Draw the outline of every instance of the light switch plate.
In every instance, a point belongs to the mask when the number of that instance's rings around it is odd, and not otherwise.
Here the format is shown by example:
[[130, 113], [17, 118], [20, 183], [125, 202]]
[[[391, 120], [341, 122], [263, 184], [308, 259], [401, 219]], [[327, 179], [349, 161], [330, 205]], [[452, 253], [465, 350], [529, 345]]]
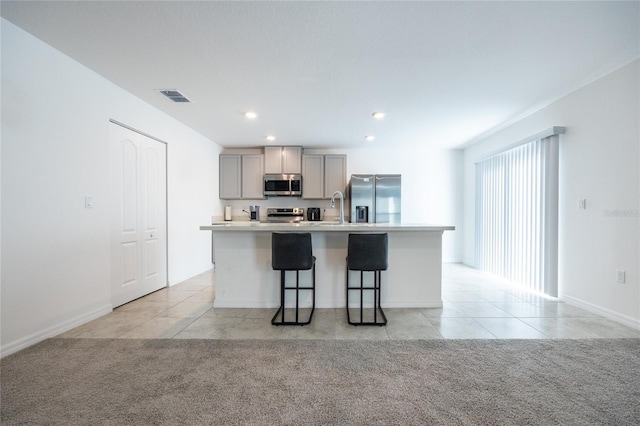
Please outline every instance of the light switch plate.
[[579, 199], [578, 209], [579, 208], [581, 210], [585, 210], [586, 208], [586, 199]]
[[89, 196], [85, 196], [85, 207], [86, 209], [90, 209], [93, 208], [93, 197]]
[[625, 276], [626, 274], [624, 270], [616, 270], [616, 282], [619, 283], [625, 283], [626, 276], [625, 278]]

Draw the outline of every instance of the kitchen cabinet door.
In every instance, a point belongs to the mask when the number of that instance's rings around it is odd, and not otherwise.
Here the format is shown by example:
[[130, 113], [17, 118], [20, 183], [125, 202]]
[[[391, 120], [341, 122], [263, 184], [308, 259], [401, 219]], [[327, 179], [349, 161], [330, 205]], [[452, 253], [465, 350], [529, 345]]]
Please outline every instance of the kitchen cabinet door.
[[300, 174], [302, 168], [301, 163], [302, 147], [292, 146], [287, 146], [283, 147], [280, 146], [276, 147], [265, 147], [264, 150], [265, 154], [264, 169], [264, 173], [269, 174]]
[[341, 191], [346, 198], [346, 155], [326, 155], [324, 159], [324, 194], [325, 198], [330, 198], [335, 191]]
[[302, 167], [301, 163], [302, 155], [302, 147], [295, 147], [289, 146], [282, 148], [282, 173], [289, 174], [300, 174]]
[[242, 155], [242, 199], [264, 199], [264, 155], [260, 154], [252, 154], [250, 155]]
[[269, 174], [281, 174], [283, 162], [282, 147], [278, 146], [279, 147], [265, 147], [264, 150], [265, 159], [264, 164], [264, 173]]
[[242, 198], [242, 156], [235, 154], [221, 154], [219, 157], [219, 198], [224, 199], [238, 199]]
[[324, 155], [302, 155], [302, 199], [324, 199]]

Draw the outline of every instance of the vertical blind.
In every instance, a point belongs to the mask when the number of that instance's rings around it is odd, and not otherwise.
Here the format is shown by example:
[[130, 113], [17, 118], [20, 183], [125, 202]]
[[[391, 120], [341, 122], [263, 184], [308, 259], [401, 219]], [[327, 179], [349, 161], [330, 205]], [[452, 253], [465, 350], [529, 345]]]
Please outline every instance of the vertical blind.
[[542, 293], [557, 297], [558, 152], [558, 135], [553, 135], [526, 143], [492, 156], [476, 164], [476, 264], [477, 268]]

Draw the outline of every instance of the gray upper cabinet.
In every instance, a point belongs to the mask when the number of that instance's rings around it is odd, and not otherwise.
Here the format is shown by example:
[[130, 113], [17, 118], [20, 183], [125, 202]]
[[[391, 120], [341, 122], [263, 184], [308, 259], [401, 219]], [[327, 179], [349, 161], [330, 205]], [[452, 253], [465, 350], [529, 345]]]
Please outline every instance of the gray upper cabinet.
[[264, 147], [265, 152], [264, 173], [269, 174], [300, 174], [302, 170], [301, 162], [302, 152], [302, 147], [292, 146], [283, 146], [271, 147]]
[[329, 199], [336, 190], [341, 191], [344, 195], [346, 188], [346, 155], [303, 155], [303, 165], [302, 169], [303, 185], [302, 198], [307, 199]]
[[335, 191], [341, 191], [345, 196], [347, 183], [346, 173], [347, 169], [346, 165], [347, 155], [325, 155], [325, 164], [324, 187], [325, 198], [330, 198]]
[[282, 147], [264, 147], [265, 162], [264, 166], [266, 174], [277, 174], [281, 173], [282, 167]]
[[251, 154], [249, 155], [242, 155], [242, 199], [264, 199], [264, 156], [260, 154]]
[[302, 198], [307, 199], [324, 199], [324, 155], [302, 155]]
[[241, 166], [242, 156], [234, 154], [221, 154], [219, 157], [219, 197], [222, 199], [238, 199], [242, 198], [241, 186], [242, 178], [242, 168]]
[[264, 156], [261, 154], [248, 154], [244, 155], [236, 154], [221, 154], [219, 157], [219, 197], [222, 199], [263, 199]]

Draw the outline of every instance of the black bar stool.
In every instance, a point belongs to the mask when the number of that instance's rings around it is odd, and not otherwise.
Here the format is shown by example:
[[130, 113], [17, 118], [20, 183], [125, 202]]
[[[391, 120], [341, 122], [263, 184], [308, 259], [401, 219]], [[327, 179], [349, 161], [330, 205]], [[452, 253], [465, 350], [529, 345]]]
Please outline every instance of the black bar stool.
[[[312, 241], [310, 233], [272, 233], [272, 269], [281, 271], [280, 288], [280, 307], [270, 322], [274, 325], [305, 325], [310, 323], [315, 309], [315, 262], [316, 258], [312, 254]], [[299, 293], [301, 290], [306, 291], [311, 291], [312, 299], [311, 311], [307, 321], [299, 321]], [[285, 295], [287, 290], [295, 290], [296, 295], [295, 316], [295, 321], [285, 321]], [[299, 271], [312, 269], [312, 283], [310, 287], [301, 287], [299, 284]], [[285, 275], [286, 271], [296, 271], [296, 282], [295, 287], [285, 286]], [[281, 320], [276, 319], [281, 312]]]
[[[347, 301], [346, 299], [347, 316], [349, 324], [354, 325], [377, 325], [382, 326], [387, 324], [387, 319], [381, 307], [380, 300], [381, 276], [381, 271], [387, 270], [388, 264], [388, 238], [386, 233], [384, 234], [349, 234], [348, 243], [348, 256], [346, 260], [347, 267], [346, 276]], [[349, 296], [351, 291], [358, 291], [360, 294], [360, 316], [359, 321], [352, 321], [349, 312]], [[371, 291], [374, 295], [373, 312], [374, 310], [373, 321], [364, 321], [363, 315], [364, 291]], [[349, 286], [349, 270], [360, 271], [360, 286]], [[364, 272], [374, 272], [374, 283], [373, 287], [365, 287], [363, 282]], [[378, 321], [378, 311], [380, 312], [382, 319]]]

